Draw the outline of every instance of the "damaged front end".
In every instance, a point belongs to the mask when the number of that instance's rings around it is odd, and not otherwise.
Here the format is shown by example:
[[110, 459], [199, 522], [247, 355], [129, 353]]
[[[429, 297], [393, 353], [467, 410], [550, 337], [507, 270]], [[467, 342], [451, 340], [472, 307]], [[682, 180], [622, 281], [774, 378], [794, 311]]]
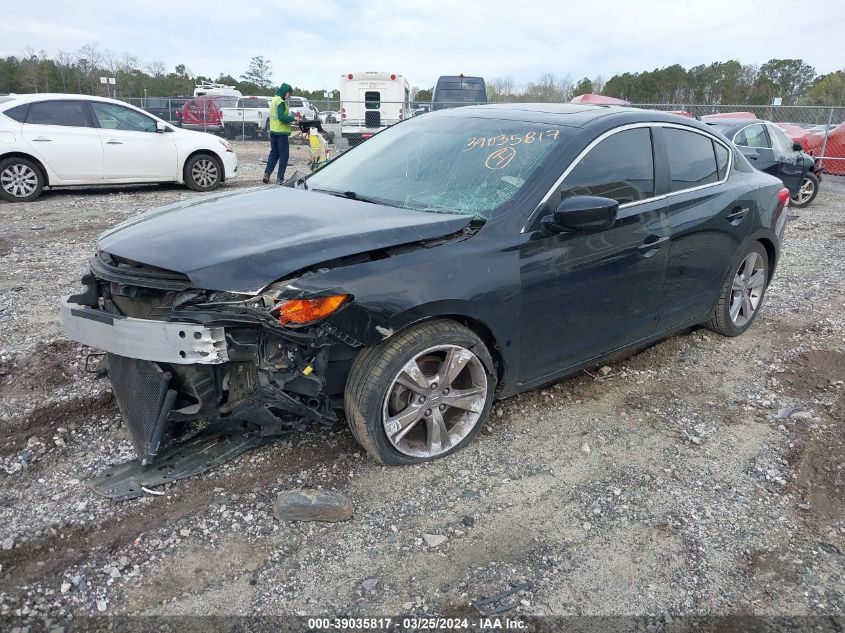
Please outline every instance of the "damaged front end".
[[68, 337], [106, 352], [112, 388], [143, 468], [154, 464], [170, 432], [179, 425], [200, 418], [210, 421], [236, 421], [249, 427], [255, 437], [269, 437], [305, 427], [310, 422], [332, 425], [338, 420], [335, 409], [341, 407], [345, 375], [361, 344], [324, 319], [352, 304], [350, 296], [293, 297], [285, 282], [272, 285], [256, 296], [194, 289], [188, 276], [122, 259], [100, 252], [91, 260], [91, 273], [83, 278], [85, 291], [62, 301], [61, 314]]

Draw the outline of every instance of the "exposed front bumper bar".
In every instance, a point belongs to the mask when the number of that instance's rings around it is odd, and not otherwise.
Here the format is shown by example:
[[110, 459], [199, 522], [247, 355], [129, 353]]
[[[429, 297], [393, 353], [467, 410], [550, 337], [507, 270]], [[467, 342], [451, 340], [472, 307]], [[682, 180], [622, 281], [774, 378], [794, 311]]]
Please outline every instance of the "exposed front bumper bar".
[[112, 314], [70, 302], [65, 298], [60, 303], [60, 311], [66, 334], [72, 340], [127, 358], [175, 364], [220, 364], [228, 361], [224, 327], [209, 327], [192, 323], [159, 321], [133, 318]]

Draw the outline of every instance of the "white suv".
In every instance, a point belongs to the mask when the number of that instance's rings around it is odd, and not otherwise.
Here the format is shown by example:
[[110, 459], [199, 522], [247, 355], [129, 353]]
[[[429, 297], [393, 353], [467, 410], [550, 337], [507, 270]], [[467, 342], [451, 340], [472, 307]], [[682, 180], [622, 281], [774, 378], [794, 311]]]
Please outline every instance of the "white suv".
[[228, 142], [213, 135], [176, 128], [140, 109], [112, 99], [64, 94], [31, 94], [0, 97], [0, 197], [11, 202], [26, 202], [37, 198], [44, 187], [109, 184], [178, 182], [198, 191], [210, 191], [220, 186], [223, 181], [237, 177], [237, 158]]

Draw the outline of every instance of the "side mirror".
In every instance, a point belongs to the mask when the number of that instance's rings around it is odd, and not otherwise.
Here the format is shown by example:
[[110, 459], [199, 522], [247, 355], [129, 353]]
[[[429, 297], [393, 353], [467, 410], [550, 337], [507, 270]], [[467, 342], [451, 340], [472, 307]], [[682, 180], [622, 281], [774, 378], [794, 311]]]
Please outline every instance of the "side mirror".
[[803, 151], [803, 147], [800, 142], [795, 141], [792, 147], [793, 151]]
[[616, 220], [619, 204], [616, 200], [597, 196], [574, 196], [563, 200], [552, 214], [542, 218], [542, 225], [550, 232], [558, 233], [572, 231], [600, 231], [611, 227]]
[[156, 121], [156, 132], [161, 133], [171, 131], [171, 129], [165, 122], [161, 121]]

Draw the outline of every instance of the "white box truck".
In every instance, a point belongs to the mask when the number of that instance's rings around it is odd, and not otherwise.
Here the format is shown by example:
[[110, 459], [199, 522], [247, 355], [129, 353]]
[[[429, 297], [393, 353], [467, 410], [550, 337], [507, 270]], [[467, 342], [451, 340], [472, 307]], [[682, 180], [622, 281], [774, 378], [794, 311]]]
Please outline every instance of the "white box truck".
[[377, 72], [369, 71], [343, 74], [340, 78], [341, 122], [341, 134], [350, 146], [354, 146], [384, 128], [394, 124], [410, 115], [409, 108], [410, 87], [403, 75], [389, 72]]

